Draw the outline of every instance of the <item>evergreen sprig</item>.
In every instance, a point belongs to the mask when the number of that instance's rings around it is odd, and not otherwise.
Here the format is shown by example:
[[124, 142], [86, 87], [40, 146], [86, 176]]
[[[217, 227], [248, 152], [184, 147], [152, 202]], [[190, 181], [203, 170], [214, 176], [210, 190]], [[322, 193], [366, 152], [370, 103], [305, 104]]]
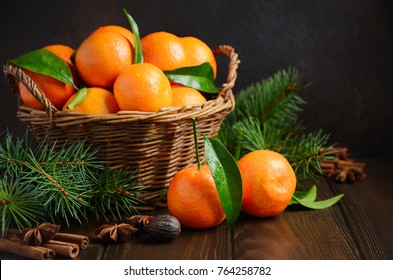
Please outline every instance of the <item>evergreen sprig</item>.
[[218, 139], [234, 154], [236, 159], [249, 152], [261, 149], [267, 149], [279, 152], [286, 157], [294, 169], [299, 182], [305, 179], [314, 179], [320, 171], [320, 161], [327, 156], [320, 153], [321, 149], [327, 145], [329, 135], [320, 130], [312, 133], [305, 133], [298, 116], [306, 102], [300, 95], [301, 90], [305, 89], [308, 85], [302, 85], [302, 78], [296, 69], [290, 68], [286, 70], [281, 70], [272, 76], [242, 90], [236, 96], [236, 106], [234, 110], [224, 121], [219, 132]]
[[105, 217], [109, 215], [115, 219], [115, 221], [120, 221], [123, 216], [130, 216], [138, 211], [133, 206], [142, 203], [134, 194], [138, 192], [139, 187], [136, 181], [137, 172], [126, 169], [118, 169], [114, 170], [106, 170], [98, 174], [96, 178], [95, 191], [96, 193], [93, 204], [95, 207], [97, 216], [101, 212]]
[[15, 180], [5, 176], [0, 179], [0, 202], [1, 200], [0, 212], [2, 232], [2, 236], [4, 236], [10, 226], [15, 226], [21, 229], [26, 226], [30, 227], [42, 220], [43, 218], [44, 209], [37, 197], [38, 194], [31, 185], [27, 184], [22, 186], [17, 179]]
[[253, 84], [241, 91], [236, 96], [236, 106], [233, 112], [227, 117], [226, 122], [230, 124], [248, 118], [254, 118], [258, 119], [260, 123], [271, 122], [276, 128], [287, 129], [291, 128], [298, 123], [298, 113], [302, 111], [301, 106], [307, 102], [297, 94], [303, 89], [309, 85], [302, 86], [302, 77], [294, 67], [287, 70], [283, 70], [279, 71], [272, 76], [258, 83]]
[[19, 138], [13, 136], [10, 132], [5, 132], [4, 143], [0, 143], [0, 175], [2, 177], [0, 193], [3, 202], [0, 206], [1, 224], [3, 230], [11, 225], [20, 228], [48, 219], [55, 223], [64, 220], [68, 225], [71, 218], [81, 223], [88, 218], [88, 212], [102, 213], [110, 213], [117, 222], [122, 214], [128, 215], [132, 212], [136, 212], [134, 206], [142, 202], [136, 198], [139, 189], [135, 181], [135, 171], [104, 171], [104, 163], [96, 159], [97, 151], [86, 145], [85, 141], [80, 140], [73, 143], [66, 143], [59, 148], [55, 148], [56, 144], [50, 145], [43, 139], [37, 143], [29, 141], [28, 133]]

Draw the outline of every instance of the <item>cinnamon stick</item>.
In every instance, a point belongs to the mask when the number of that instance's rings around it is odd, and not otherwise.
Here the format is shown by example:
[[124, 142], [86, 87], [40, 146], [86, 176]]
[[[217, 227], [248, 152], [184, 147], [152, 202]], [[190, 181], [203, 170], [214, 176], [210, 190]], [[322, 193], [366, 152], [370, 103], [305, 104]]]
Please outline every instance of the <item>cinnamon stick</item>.
[[337, 164], [337, 167], [350, 167], [354, 165], [354, 161], [350, 159], [346, 160], [339, 160]]
[[349, 149], [346, 147], [330, 147], [332, 148], [323, 149], [322, 152], [324, 153], [328, 153], [328, 154], [338, 158], [341, 159], [345, 160], [349, 158]]
[[48, 248], [52, 250], [58, 255], [74, 259], [79, 256], [80, 249], [78, 245], [71, 243], [64, 242], [56, 240], [49, 240], [48, 242], [41, 245], [43, 247]]
[[366, 164], [363, 162], [357, 162], [349, 157], [349, 152], [348, 148], [342, 147], [334, 147], [332, 148], [324, 149], [320, 152], [327, 153], [333, 157], [333, 159], [328, 159], [322, 160], [320, 164], [322, 172], [334, 180], [343, 183], [350, 182], [348, 183], [353, 183], [356, 181], [364, 180], [367, 176], [365, 173], [365, 168]]
[[322, 161], [320, 164], [321, 169], [324, 174], [328, 174], [334, 171], [335, 169], [335, 164], [332, 162], [330, 162]]
[[71, 243], [78, 245], [80, 248], [81, 249], [85, 249], [88, 247], [89, 243], [89, 238], [86, 236], [74, 234], [66, 233], [56, 233], [53, 238], [53, 240], [56, 240]]
[[49, 248], [45, 248], [40, 246], [32, 246], [27, 244], [23, 242], [18, 238], [14, 238], [8, 239], [0, 238], [0, 251], [5, 252], [12, 253], [24, 257], [31, 259], [40, 260], [47, 260], [52, 259], [55, 255], [55, 251]]

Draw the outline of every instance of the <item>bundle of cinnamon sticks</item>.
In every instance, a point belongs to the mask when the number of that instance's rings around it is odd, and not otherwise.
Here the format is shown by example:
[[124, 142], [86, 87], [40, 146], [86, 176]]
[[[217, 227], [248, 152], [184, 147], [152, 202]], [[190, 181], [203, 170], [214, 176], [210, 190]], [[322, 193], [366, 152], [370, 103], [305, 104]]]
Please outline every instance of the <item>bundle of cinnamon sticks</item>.
[[56, 256], [60, 256], [72, 259], [76, 259], [79, 255], [80, 251], [87, 248], [89, 244], [89, 240], [88, 236], [66, 233], [53, 232], [49, 238], [46, 238], [48, 230], [47, 229], [48, 224], [44, 223], [34, 229], [20, 231], [15, 229], [9, 229], [7, 238], [0, 238], [0, 251], [11, 253], [31, 259], [44, 260], [52, 259]]
[[367, 176], [365, 172], [365, 168], [366, 164], [363, 162], [358, 162], [350, 158], [349, 153], [349, 149], [345, 147], [334, 147], [326, 149], [320, 152], [326, 153], [333, 158], [331, 159], [323, 160], [320, 164], [322, 172], [331, 179], [337, 182], [344, 183], [353, 183], [357, 181], [364, 180]]

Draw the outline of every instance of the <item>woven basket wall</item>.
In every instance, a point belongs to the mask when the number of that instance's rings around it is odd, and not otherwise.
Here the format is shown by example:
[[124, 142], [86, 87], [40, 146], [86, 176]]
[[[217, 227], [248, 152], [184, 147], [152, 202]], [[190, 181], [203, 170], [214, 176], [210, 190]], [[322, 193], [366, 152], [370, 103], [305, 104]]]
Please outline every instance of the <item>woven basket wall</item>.
[[[115, 169], [125, 167], [138, 170], [138, 176], [139, 184], [143, 185], [144, 192], [140, 197], [147, 205], [151, 205], [161, 198], [172, 178], [179, 170], [196, 163], [192, 123], [194, 117], [197, 122], [197, 129], [206, 135], [212, 137], [216, 136], [223, 120], [234, 108], [235, 104], [232, 89], [235, 83], [239, 61], [238, 56], [231, 46], [223, 45], [214, 50], [215, 55], [225, 54], [229, 59], [228, 75], [218, 94], [201, 106], [178, 108], [167, 108], [155, 113], [150, 113], [130, 111], [121, 111], [116, 114], [100, 115], [83, 114], [70, 112], [64, 112], [57, 110], [37, 87], [34, 82], [24, 73], [22, 69], [14, 65], [4, 65], [4, 72], [14, 90], [18, 92], [18, 82], [22, 82], [43, 106], [44, 110], [33, 109], [22, 105], [18, 107], [17, 116], [20, 120], [26, 123], [29, 129], [38, 140], [45, 136], [50, 144], [62, 145], [66, 142], [70, 143], [76, 140], [86, 139], [88, 144], [99, 149], [97, 155], [100, 160], [106, 161], [108, 169]], [[200, 136], [198, 140], [201, 159], [204, 158], [203, 140]]]

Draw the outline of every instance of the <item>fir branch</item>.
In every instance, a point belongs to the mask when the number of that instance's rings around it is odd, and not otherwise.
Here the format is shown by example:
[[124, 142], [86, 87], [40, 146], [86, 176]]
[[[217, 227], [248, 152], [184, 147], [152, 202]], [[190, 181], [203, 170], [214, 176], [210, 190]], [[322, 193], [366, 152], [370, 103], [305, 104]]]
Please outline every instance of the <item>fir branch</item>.
[[246, 118], [256, 118], [263, 124], [268, 121], [274, 124], [274, 126], [283, 129], [291, 129], [298, 119], [298, 113], [302, 111], [301, 107], [306, 102], [297, 94], [308, 85], [303, 86], [301, 82], [302, 78], [299, 74], [297, 70], [290, 67], [287, 71], [283, 70], [278, 72], [271, 77], [263, 80], [240, 91], [236, 96], [236, 106], [233, 112], [229, 115], [225, 121], [231, 124]]
[[[117, 221], [122, 214], [129, 215], [136, 212], [134, 206], [142, 202], [135, 197], [139, 192], [135, 182], [136, 174], [122, 170], [114, 171], [104, 171], [104, 162], [96, 160], [95, 156], [97, 151], [86, 145], [85, 141], [80, 140], [73, 143], [67, 143], [55, 149], [56, 144], [48, 145], [45, 138], [37, 143], [30, 142], [27, 133], [22, 137], [18, 138], [7, 132], [0, 146], [0, 174], [5, 177], [12, 178], [18, 178], [18, 186], [22, 189], [31, 190], [23, 194], [29, 199], [36, 201], [41, 208], [41, 216], [48, 218], [53, 222], [64, 221], [68, 224], [70, 218], [78, 221], [87, 220], [88, 211], [97, 212], [99, 207], [103, 214], [114, 215]], [[15, 210], [21, 217], [14, 215], [9, 211], [3, 212], [4, 227], [7, 228], [11, 224], [22, 225], [21, 221], [30, 224], [35, 223], [38, 218], [26, 214], [23, 210], [23, 204], [14, 204]], [[4, 193], [3, 197], [14, 197], [10, 189], [3, 188]]]
[[0, 210], [2, 234], [3, 238], [6, 234], [9, 227], [16, 227], [20, 230], [26, 227], [30, 227], [44, 220], [44, 210], [40, 202], [37, 198], [37, 194], [31, 184], [25, 185], [21, 185], [19, 181], [10, 179], [6, 176], [0, 179]]
[[98, 174], [95, 186], [96, 195], [93, 202], [96, 206], [96, 215], [100, 213], [105, 216], [106, 220], [108, 220], [106, 216], [109, 213], [117, 223], [122, 219], [122, 216], [129, 216], [138, 212], [137, 211], [134, 206], [143, 203], [137, 196], [140, 192], [141, 186], [138, 186], [136, 182], [136, 172], [125, 169], [118, 169], [116, 170], [107, 170]]
[[[55, 148], [56, 144], [48, 145], [46, 139], [42, 139], [38, 143], [29, 141], [27, 131], [23, 137], [17, 138], [7, 131], [3, 141], [0, 145], [0, 174], [4, 179], [0, 183], [0, 211], [3, 233], [11, 226], [16, 226], [21, 229], [49, 218], [52, 222], [65, 221], [68, 226], [70, 218], [81, 222], [88, 219], [88, 211], [110, 215], [118, 222], [124, 214], [128, 216], [137, 213], [135, 206], [143, 202], [136, 198], [140, 188], [136, 183], [136, 172], [122, 169], [118, 170], [104, 170], [104, 162], [96, 160], [97, 151], [86, 145], [85, 141], [80, 140], [73, 143], [66, 143], [62, 146]], [[11, 178], [9, 183], [6, 178]]]
[[55, 151], [55, 144], [51, 146], [46, 144], [46, 139], [41, 140], [38, 144], [32, 144], [27, 141], [27, 137], [21, 138], [15, 138], [10, 134], [6, 134], [5, 145], [0, 147], [0, 164], [5, 166], [5, 173], [15, 178], [15, 174], [19, 174], [20, 178], [20, 182], [25, 184], [29, 183], [34, 184], [37, 191], [37, 197], [42, 203], [53, 222], [60, 217], [68, 223], [69, 216], [79, 221], [83, 218], [86, 218], [86, 212], [84, 208], [88, 206], [88, 200], [92, 198], [93, 194], [92, 188], [93, 180], [91, 179], [94, 175], [92, 169], [98, 168], [98, 165], [94, 163], [94, 158], [96, 151], [85, 149], [85, 145], [84, 141], [78, 141], [72, 144], [66, 144]]
[[281, 152], [288, 160], [291, 164], [297, 176], [298, 181], [300, 182], [306, 179], [316, 179], [318, 175], [322, 175], [320, 164], [321, 160], [326, 159], [326, 155], [320, 152], [323, 148], [327, 147], [327, 143], [330, 135], [324, 133], [322, 130], [319, 130], [311, 133], [292, 136], [286, 138]]

